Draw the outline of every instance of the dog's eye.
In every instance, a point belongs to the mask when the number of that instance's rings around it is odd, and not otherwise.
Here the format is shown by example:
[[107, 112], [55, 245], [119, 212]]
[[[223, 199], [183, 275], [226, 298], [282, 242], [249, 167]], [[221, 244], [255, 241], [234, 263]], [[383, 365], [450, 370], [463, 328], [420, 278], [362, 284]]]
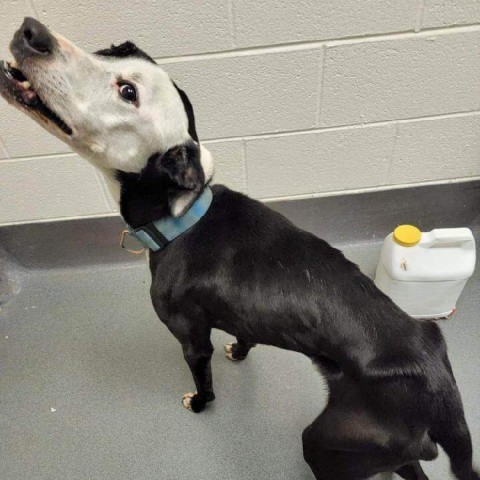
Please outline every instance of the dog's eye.
[[121, 97], [125, 100], [129, 102], [134, 103], [137, 101], [137, 92], [135, 88], [132, 84], [124, 82], [119, 85], [119, 93]]

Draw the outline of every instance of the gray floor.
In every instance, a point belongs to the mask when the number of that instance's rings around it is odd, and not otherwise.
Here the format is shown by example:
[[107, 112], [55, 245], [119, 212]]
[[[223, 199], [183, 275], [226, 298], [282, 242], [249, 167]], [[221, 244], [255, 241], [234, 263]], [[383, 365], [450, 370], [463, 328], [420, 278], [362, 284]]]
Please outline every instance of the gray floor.
[[[192, 380], [176, 341], [155, 316], [148, 297], [149, 274], [145, 266], [138, 264], [92, 266], [85, 269], [64, 269], [23, 272], [21, 293], [4, 306], [0, 314], [0, 476], [1, 480], [104, 479], [209, 480], [213, 479], [312, 480], [312, 476], [302, 458], [300, 434], [320, 412], [325, 402], [325, 389], [321, 378], [307, 359], [297, 354], [259, 345], [244, 363], [231, 363], [224, 357], [222, 345], [231, 338], [221, 332], [214, 333], [213, 369], [217, 398], [209, 410], [197, 416], [183, 409], [180, 402], [182, 393], [193, 389]], [[458, 315], [442, 324], [449, 346], [450, 355], [464, 402], [477, 453], [480, 449], [480, 361], [478, 350], [480, 330], [479, 302], [480, 268], [468, 284], [458, 305]], [[359, 263], [366, 273], [373, 274], [380, 243], [361, 243], [342, 248], [348, 256]], [[432, 479], [451, 479], [443, 452], [438, 460], [425, 466]]]

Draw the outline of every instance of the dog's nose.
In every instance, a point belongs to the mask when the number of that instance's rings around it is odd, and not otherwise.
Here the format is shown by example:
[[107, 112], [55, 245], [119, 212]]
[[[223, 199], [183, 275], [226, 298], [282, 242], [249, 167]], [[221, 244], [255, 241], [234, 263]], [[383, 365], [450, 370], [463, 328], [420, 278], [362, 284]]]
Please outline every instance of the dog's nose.
[[26, 17], [20, 30], [24, 40], [25, 46], [33, 51], [33, 53], [44, 55], [52, 54], [53, 48], [53, 38], [48, 29], [43, 24], [31, 17]]
[[30, 17], [26, 17], [23, 22], [19, 30], [16, 32], [10, 45], [11, 50], [15, 58], [20, 64], [28, 58], [35, 57], [47, 57], [53, 53], [57, 44], [56, 39], [44, 25], [38, 21]]

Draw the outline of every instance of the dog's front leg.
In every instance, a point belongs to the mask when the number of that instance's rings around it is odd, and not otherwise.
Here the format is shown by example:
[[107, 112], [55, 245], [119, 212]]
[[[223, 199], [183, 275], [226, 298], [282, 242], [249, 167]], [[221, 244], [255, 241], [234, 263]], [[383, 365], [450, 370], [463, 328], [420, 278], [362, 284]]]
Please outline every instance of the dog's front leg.
[[213, 386], [211, 368], [211, 358], [213, 351], [213, 347], [210, 341], [210, 330], [207, 338], [191, 338], [186, 341], [182, 342], [184, 357], [190, 369], [197, 389], [197, 393], [186, 393], [182, 400], [184, 407], [197, 413], [204, 410], [206, 403], [214, 400], [215, 396], [213, 390]]
[[156, 288], [151, 289], [153, 305], [158, 316], [182, 345], [184, 357], [191, 371], [197, 389], [196, 393], [186, 393], [182, 400], [184, 407], [197, 413], [204, 410], [206, 403], [215, 399], [214, 395], [210, 360], [214, 349], [210, 341], [211, 327], [202, 314], [201, 309], [187, 315], [172, 312], [169, 304], [164, 301], [162, 296], [157, 293]]

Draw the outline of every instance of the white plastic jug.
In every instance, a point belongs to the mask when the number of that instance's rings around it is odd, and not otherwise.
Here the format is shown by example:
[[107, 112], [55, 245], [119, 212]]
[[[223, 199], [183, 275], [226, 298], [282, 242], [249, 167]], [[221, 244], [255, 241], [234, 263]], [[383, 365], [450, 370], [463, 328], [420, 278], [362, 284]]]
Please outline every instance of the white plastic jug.
[[375, 284], [401, 308], [410, 315], [417, 318], [446, 318], [455, 312], [457, 301], [468, 279], [474, 271], [476, 258], [474, 236], [469, 228], [436, 229], [429, 232], [421, 232], [415, 226], [403, 225], [398, 227], [385, 239], [376, 273]]

